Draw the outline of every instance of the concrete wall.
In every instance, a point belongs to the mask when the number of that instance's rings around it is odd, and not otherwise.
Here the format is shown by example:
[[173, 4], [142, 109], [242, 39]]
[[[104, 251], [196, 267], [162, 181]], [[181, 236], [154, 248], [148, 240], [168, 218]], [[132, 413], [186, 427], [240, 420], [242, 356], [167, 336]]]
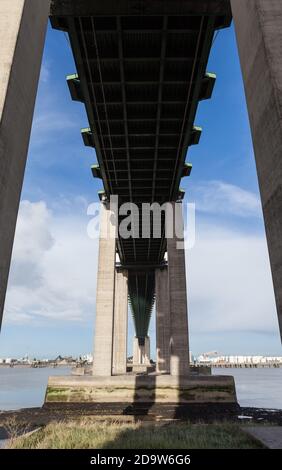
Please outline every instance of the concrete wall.
[[17, 216], [25, 168], [34, 108], [39, 76], [50, 4], [49, 0], [0, 0], [0, 7], [0, 326], [2, 319], [13, 244]]
[[[209, 405], [212, 403], [237, 403], [234, 379], [232, 376], [191, 376], [182, 378], [181, 383], [179, 382], [179, 378], [166, 375], [139, 375], [136, 381], [136, 376], [127, 374], [127, 376], [98, 377], [84, 376], [65, 376], [49, 377], [45, 401], [48, 405], [60, 403], [99, 403], [103, 405], [107, 404], [115, 403], [126, 406], [119, 411], [119, 414], [126, 414], [132, 412], [132, 405], [139, 403], [155, 403], [166, 404], [170, 407], [177, 403], [205, 403]], [[107, 412], [103, 406], [98, 407], [99, 414]], [[109, 413], [113, 416], [117, 412]], [[129, 411], [128, 403], [131, 406]], [[150, 409], [147, 414], [150, 416]], [[178, 416], [181, 418], [182, 414]]]
[[282, 334], [282, 0], [231, 0], [244, 83], [256, 160], [257, 170], [261, 195], [274, 286], [281, 336]]

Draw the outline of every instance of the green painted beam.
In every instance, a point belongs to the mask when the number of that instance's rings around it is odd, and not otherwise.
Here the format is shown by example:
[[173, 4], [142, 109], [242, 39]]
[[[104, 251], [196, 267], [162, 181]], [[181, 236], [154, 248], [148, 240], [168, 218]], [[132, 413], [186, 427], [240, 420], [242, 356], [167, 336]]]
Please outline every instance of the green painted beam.
[[197, 145], [199, 143], [202, 132], [202, 128], [201, 127], [193, 126], [192, 131], [190, 136], [189, 145], [189, 146], [193, 145]]
[[99, 192], [98, 190], [98, 196], [100, 200], [100, 201], [104, 201], [106, 197], [106, 194], [104, 190], [100, 190]]
[[67, 78], [67, 82], [71, 97], [73, 101], [84, 102], [83, 97], [81, 89], [81, 86], [79, 78], [77, 74], [72, 74], [74, 75], [68, 75]]
[[178, 199], [179, 201], [184, 199], [185, 195], [185, 190], [183, 188], [179, 188], [178, 197]]
[[91, 167], [92, 174], [94, 178], [102, 179], [101, 170], [99, 165], [97, 164], [93, 165]]
[[213, 96], [212, 95], [216, 80], [216, 74], [212, 73], [206, 73], [206, 74], [202, 81], [199, 98], [200, 101], [209, 99]]
[[95, 146], [94, 137], [92, 132], [90, 128], [83, 128], [82, 130], [81, 128], [81, 133], [83, 141], [85, 145], [86, 146], [90, 147], [95, 148]]
[[185, 177], [190, 176], [192, 169], [192, 164], [190, 163], [185, 163], [182, 171], [182, 177]]

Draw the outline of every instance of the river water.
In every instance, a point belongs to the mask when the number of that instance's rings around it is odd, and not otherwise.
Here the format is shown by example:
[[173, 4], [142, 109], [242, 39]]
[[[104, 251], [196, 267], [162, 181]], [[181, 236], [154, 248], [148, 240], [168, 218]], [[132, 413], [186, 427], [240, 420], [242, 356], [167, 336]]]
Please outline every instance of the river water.
[[0, 367], [0, 410], [14, 410], [22, 408], [39, 407], [43, 405], [49, 375], [66, 375], [70, 374], [70, 368], [65, 367], [51, 368], [11, 367]]
[[228, 369], [216, 368], [212, 370], [214, 375], [233, 375], [235, 380], [238, 403], [244, 407], [256, 407], [276, 409], [282, 409], [282, 368], [264, 368]]
[[[39, 369], [15, 367], [14, 368], [0, 367], [0, 410], [12, 410], [29, 407], [38, 407], [43, 404], [48, 378], [51, 375], [65, 375], [70, 374], [70, 369], [61, 367], [57, 368], [45, 368]], [[240, 405], [250, 407], [261, 407], [275, 409], [282, 409], [282, 368], [278, 369], [270, 369], [213, 369], [213, 374], [218, 375], [233, 375], [236, 383], [237, 397]]]

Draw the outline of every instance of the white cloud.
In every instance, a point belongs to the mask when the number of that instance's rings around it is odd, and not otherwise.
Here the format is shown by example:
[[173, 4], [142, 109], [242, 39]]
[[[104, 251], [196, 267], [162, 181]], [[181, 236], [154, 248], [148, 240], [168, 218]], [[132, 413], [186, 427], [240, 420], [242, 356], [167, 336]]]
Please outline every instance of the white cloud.
[[50, 76], [50, 68], [49, 64], [45, 61], [42, 64], [40, 74], [40, 82], [47, 83], [49, 82]]
[[208, 213], [220, 215], [233, 215], [243, 217], [261, 217], [261, 204], [258, 195], [249, 191], [243, 189], [235, 185], [228, 184], [221, 181], [208, 181], [195, 185], [190, 192], [190, 200], [194, 200], [196, 203], [196, 209], [204, 213]]
[[52, 248], [54, 241], [50, 229], [51, 214], [44, 202], [32, 203], [28, 201], [22, 201], [17, 224], [16, 241], [13, 252], [13, 261], [10, 278], [10, 286], [21, 286], [23, 279], [26, 286], [33, 288], [42, 284], [42, 265], [44, 255]]
[[[187, 252], [187, 266], [191, 331], [196, 333], [244, 331], [266, 333], [278, 332], [278, 325], [269, 258], [265, 235], [262, 229], [262, 213], [260, 201], [258, 196], [237, 186], [220, 181], [208, 181], [196, 186], [190, 195], [190, 199], [194, 197], [197, 212], [196, 221], [196, 240], [194, 248]], [[261, 224], [259, 231], [256, 224], [259, 220]], [[248, 232], [254, 232], [250, 235], [246, 233], [246, 227]], [[251, 229], [256, 226], [256, 230]], [[232, 229], [230, 224], [232, 220]]]
[[94, 319], [97, 263], [97, 241], [88, 239], [86, 229], [88, 220], [68, 215], [57, 218], [48, 209], [44, 202], [34, 203], [24, 200], [21, 204], [17, 227], [5, 312], [5, 318], [8, 323], [37, 323], [42, 321], [55, 322], [65, 321], [72, 322], [82, 322], [87, 321], [89, 317]]
[[48, 107], [44, 109], [40, 109], [40, 113], [36, 113], [33, 123], [33, 130], [32, 128], [33, 135], [32, 142], [36, 144], [42, 144], [49, 137], [51, 132], [57, 133], [60, 131], [73, 128], [77, 128], [77, 125], [71, 118], [68, 114]]
[[65, 111], [65, 99], [67, 99], [70, 104], [72, 99], [68, 96], [67, 83], [64, 84], [65, 88], [63, 95], [58, 92], [56, 87], [50, 83], [50, 78], [52, 71], [50, 64], [43, 62], [41, 69], [38, 94], [32, 128], [32, 132], [31, 145], [37, 147], [49, 144], [53, 139], [53, 141], [57, 140], [59, 133], [72, 130], [73, 129], [78, 129], [77, 122], [72, 113]]
[[264, 236], [247, 236], [239, 231], [235, 232], [212, 224], [203, 224], [198, 227], [196, 244], [192, 250], [187, 252], [186, 265], [187, 263], [188, 283], [189, 313], [192, 333], [205, 333], [241, 331], [258, 332], [277, 332], [278, 328], [276, 310], [266, 241]]

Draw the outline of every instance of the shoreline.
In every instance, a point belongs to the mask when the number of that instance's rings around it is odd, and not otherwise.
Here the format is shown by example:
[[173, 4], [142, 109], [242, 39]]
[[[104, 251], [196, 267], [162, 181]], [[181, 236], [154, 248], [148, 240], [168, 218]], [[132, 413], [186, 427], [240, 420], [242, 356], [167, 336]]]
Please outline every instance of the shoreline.
[[[33, 425], [45, 425], [52, 421], [63, 421], [71, 419], [75, 419], [85, 417], [90, 417], [94, 419], [104, 420], [115, 419], [121, 419], [127, 421], [137, 420], [135, 419], [154, 421], [154, 417], [149, 414], [137, 416], [135, 415], [121, 415], [117, 413], [107, 414], [101, 414], [98, 409], [96, 412], [91, 405], [87, 407], [87, 404], [79, 405], [72, 404], [75, 406], [66, 405], [50, 407], [40, 407], [24, 408], [16, 410], [0, 410], [0, 430], [3, 426], [4, 422], [8, 419], [14, 419], [19, 422], [24, 422]], [[212, 422], [216, 421], [229, 420], [241, 423], [246, 422], [250, 423], [271, 424], [282, 426], [282, 409], [247, 407], [240, 407], [238, 413], [232, 414], [228, 413], [223, 413], [216, 415], [213, 411], [210, 415], [207, 411], [206, 407], [197, 406], [193, 413], [193, 404], [191, 407], [191, 416], [188, 418], [193, 422]], [[186, 421], [188, 420], [174, 419], [176, 421]]]
[[[228, 429], [233, 425], [238, 437], [240, 429], [256, 439], [255, 432], [263, 432], [267, 427], [273, 444], [273, 438], [281, 435], [282, 421], [282, 409], [240, 407], [236, 413], [231, 413], [226, 410], [220, 413], [207, 413], [208, 408], [200, 405], [194, 409], [186, 419], [164, 418], [158, 418], [153, 415], [125, 415], [104, 413], [90, 406], [77, 404], [76, 406], [65, 405], [57, 407], [25, 408], [18, 410], [0, 411], [0, 448], [5, 449], [12, 437], [16, 438], [42, 430], [44, 436], [45, 426], [52, 426], [56, 429], [65, 429], [65, 425], [72, 426], [76, 429], [83, 425], [83, 429], [90, 426], [97, 428], [105, 426], [119, 426], [123, 429], [141, 425], [145, 429], [152, 429], [153, 437], [155, 425], [161, 427], [171, 425], [175, 430], [180, 426], [189, 425], [189, 429], [194, 426], [207, 425], [210, 429], [219, 426]], [[262, 439], [258, 440], [264, 447], [268, 447], [268, 443]]]
[[8, 364], [0, 364], [0, 368], [5, 368], [10, 369], [10, 368], [14, 369], [23, 368], [33, 368], [37, 369], [42, 368], [67, 368], [69, 367], [70, 368], [75, 366], [75, 364], [53, 364], [53, 363], [45, 365], [46, 364], [41, 363], [39, 364], [32, 365], [30, 364], [16, 364], [12, 365]]
[[[282, 369], [282, 365], [231, 365], [233, 366], [227, 365], [210, 365], [206, 366], [197, 366], [197, 368], [201, 369], [201, 367], [209, 367], [211, 371], [218, 369], [225, 370], [249, 370], [247, 371], [254, 370], [278, 370]], [[0, 370], [19, 369], [58, 369], [63, 368], [76, 369], [78, 365], [74, 364], [33, 364], [35, 365], [27, 364], [17, 364], [13, 365], [7, 364], [0, 364]]]

